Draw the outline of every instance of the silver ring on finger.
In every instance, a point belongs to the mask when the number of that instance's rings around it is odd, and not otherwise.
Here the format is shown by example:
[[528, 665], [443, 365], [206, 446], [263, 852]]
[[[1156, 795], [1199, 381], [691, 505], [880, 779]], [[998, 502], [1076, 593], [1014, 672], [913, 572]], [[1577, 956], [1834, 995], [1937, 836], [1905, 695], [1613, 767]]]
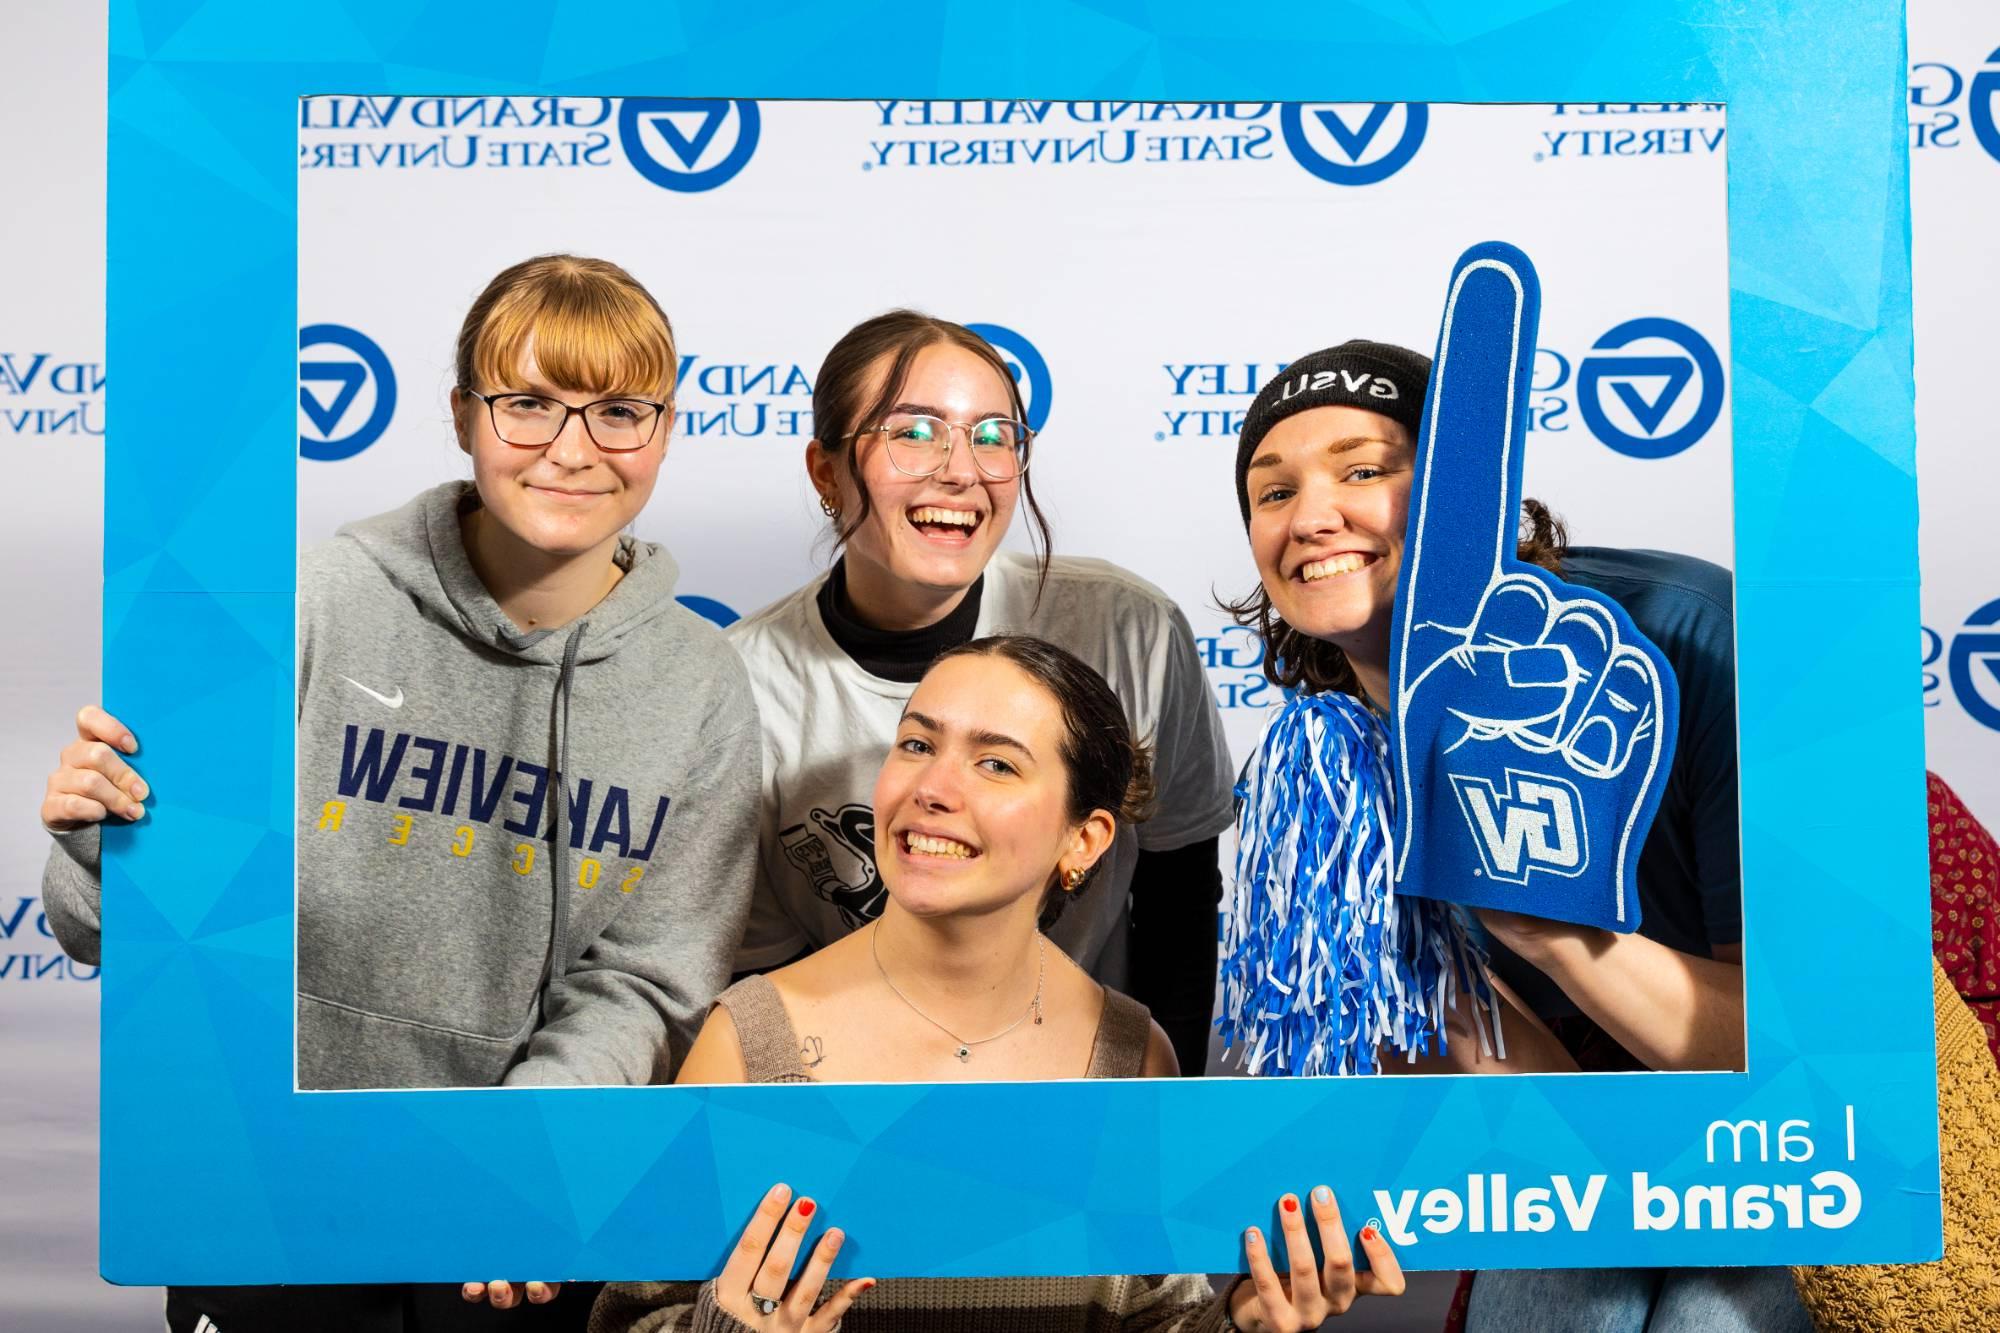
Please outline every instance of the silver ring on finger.
[[780, 1306], [780, 1300], [764, 1297], [751, 1290], [748, 1294], [753, 1304], [761, 1315], [768, 1316], [775, 1314]]

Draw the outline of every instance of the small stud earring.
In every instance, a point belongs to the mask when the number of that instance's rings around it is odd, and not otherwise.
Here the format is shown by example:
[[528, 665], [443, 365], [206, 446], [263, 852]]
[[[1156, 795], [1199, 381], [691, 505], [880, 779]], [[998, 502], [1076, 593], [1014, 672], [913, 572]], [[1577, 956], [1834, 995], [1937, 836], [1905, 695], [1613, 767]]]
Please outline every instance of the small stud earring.
[[1083, 868], [1073, 868], [1065, 873], [1063, 878], [1066, 891], [1073, 893], [1078, 891], [1082, 886], [1089, 872]]

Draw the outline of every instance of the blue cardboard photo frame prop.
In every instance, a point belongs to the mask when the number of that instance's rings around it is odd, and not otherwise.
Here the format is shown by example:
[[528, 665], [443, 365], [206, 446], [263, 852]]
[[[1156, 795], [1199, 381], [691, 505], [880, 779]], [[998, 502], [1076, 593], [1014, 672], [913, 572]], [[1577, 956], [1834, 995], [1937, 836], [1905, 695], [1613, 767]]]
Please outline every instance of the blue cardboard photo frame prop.
[[1421, 427], [1391, 643], [1391, 746], [1396, 777], [1394, 856], [1398, 891], [1630, 933], [1640, 926], [1637, 863], [1672, 764], [1679, 717], [1677, 682], [1670, 662], [1613, 599], [1520, 560], [1516, 550], [1541, 287], [1531, 262], [1514, 246], [1489, 241], [1462, 254], [1451, 274]]
[[[1918, 612], [1902, 6], [1858, 0], [1752, 15], [1697, 0], [1637, 0], [1597, 7], [1465, 3], [1222, 13], [1201, 4], [1090, 10], [1024, 3], [1001, 14], [900, 3], [783, 23], [652, 5], [547, 6], [497, 22], [488, 8], [125, 1], [112, 9], [109, 81], [108, 359], [119, 368], [107, 452], [105, 698], [137, 733], [156, 802], [142, 828], [106, 831], [101, 1266], [118, 1283], [238, 1283], [688, 1276], [711, 1274], [772, 1179], [812, 1193], [850, 1237], [840, 1268], [884, 1275], [1208, 1271], [1240, 1268], [1239, 1231], [1283, 1191], [1325, 1179], [1355, 1221], [1382, 1217], [1410, 1268], [1915, 1261], [1941, 1252], [1919, 699], [1890, 692], [1855, 708], [1852, 682], [1899, 679]], [[1730, 267], [1748, 1070], [1742, 1074], [342, 1093], [293, 1092], [293, 577], [296, 434], [297, 98], [328, 91], [866, 98], [893, 82], [901, 95], [1395, 100], [1727, 102], [1730, 128]], [[1496, 1176], [1592, 1201], [1545, 1233], [1418, 1223], [1418, 1199], [1492, 1197]], [[1857, 490], [1871, 497], [1871, 561], [1855, 572], [1839, 513]], [[191, 375], [221, 385], [187, 412]], [[1653, 1229], [1662, 1189], [1680, 1221]]]

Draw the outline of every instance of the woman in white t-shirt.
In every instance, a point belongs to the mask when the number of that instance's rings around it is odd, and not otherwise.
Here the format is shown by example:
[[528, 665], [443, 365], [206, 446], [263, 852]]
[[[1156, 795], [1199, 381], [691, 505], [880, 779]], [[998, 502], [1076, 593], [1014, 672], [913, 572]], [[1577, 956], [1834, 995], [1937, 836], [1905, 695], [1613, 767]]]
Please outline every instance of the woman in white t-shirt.
[[[1233, 764], [1187, 620], [1165, 593], [1107, 561], [1049, 555], [1049, 527], [1034, 499], [1028, 470], [1034, 442], [1018, 387], [994, 348], [965, 326], [901, 309], [860, 323], [831, 348], [816, 378], [807, 468], [840, 555], [830, 571], [727, 631], [748, 665], [764, 728], [763, 792], [756, 887], [739, 969], [771, 969], [875, 920], [886, 898], [875, 856], [871, 793], [888, 738], [924, 669], [940, 651], [1001, 631], [1032, 634], [1067, 648], [1104, 675], [1125, 705], [1134, 733], [1155, 747], [1159, 800], [1149, 822], [1120, 830], [1095, 889], [1049, 924], [1049, 935], [1097, 979], [1145, 1003], [1169, 1034], [1183, 1068], [1198, 1075], [1205, 1061], [1216, 965], [1217, 837], [1232, 819]], [[1038, 556], [997, 549], [1023, 501], [1029, 513]]]

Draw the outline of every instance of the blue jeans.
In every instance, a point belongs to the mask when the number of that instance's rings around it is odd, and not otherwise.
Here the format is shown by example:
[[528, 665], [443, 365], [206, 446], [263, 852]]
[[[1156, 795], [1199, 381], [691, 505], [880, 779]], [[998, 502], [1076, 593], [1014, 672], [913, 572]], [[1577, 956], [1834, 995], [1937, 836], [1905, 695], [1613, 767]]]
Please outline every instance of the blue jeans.
[[1541, 1333], [1813, 1333], [1812, 1323], [1797, 1295], [1788, 1268], [1719, 1268], [1701, 1269], [1493, 1270], [1478, 1273], [1470, 1294], [1466, 1333], [1515, 1333], [1520, 1329]]

